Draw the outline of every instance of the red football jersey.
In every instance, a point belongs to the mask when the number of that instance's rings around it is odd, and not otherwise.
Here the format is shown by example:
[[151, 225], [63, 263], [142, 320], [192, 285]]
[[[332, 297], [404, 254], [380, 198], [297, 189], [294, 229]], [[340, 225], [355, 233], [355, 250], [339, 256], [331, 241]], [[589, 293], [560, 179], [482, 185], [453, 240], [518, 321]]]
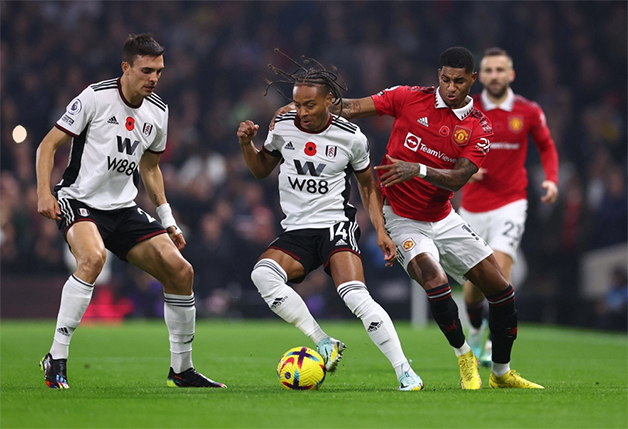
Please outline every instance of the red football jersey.
[[[448, 107], [435, 87], [399, 86], [386, 89], [372, 96], [377, 111], [380, 116], [386, 114], [395, 118], [387, 147], [386, 153], [394, 158], [413, 163], [422, 163], [430, 167], [441, 169], [453, 169], [458, 158], [464, 157], [480, 167], [489, 149], [493, 136], [491, 124], [479, 110], [473, 108], [473, 102], [469, 96], [467, 106], [455, 110]], [[433, 222], [443, 219], [452, 211], [450, 200], [454, 192], [433, 185], [422, 179], [416, 177], [405, 182], [382, 189], [382, 193], [389, 201], [394, 212], [400, 216], [420, 221]], [[385, 156], [381, 164], [390, 164]], [[385, 172], [378, 169], [378, 178]]]
[[466, 184], [462, 189], [461, 207], [471, 212], [482, 212], [495, 209], [517, 200], [526, 199], [528, 181], [525, 163], [528, 146], [528, 136], [531, 136], [539, 152], [546, 179], [558, 183], [558, 156], [554, 142], [547, 127], [544, 113], [539, 105], [515, 94], [510, 90], [509, 98], [500, 106], [493, 104], [484, 93], [472, 96], [476, 105], [491, 121], [495, 135], [490, 150], [482, 166], [486, 171], [482, 180]]

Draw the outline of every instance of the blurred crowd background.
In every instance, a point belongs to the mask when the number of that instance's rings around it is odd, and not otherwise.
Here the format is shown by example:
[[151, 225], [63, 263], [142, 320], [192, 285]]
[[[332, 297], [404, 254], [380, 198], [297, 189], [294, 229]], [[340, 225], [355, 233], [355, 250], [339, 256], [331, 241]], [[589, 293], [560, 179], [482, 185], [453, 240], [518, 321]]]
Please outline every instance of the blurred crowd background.
[[[60, 290], [72, 267], [65, 243], [55, 223], [37, 214], [35, 155], [37, 145], [62, 114], [67, 104], [89, 84], [121, 75], [121, 47], [129, 33], [151, 32], [166, 49], [165, 69], [156, 91], [170, 106], [168, 146], [161, 163], [167, 195], [189, 243], [183, 254], [194, 265], [197, 304], [200, 317], [275, 317], [264, 304], [248, 276], [256, 259], [281, 229], [276, 175], [257, 182], [244, 164], [235, 135], [239, 122], [248, 118], [259, 124], [258, 148], [264, 140], [273, 112], [287, 101], [272, 88], [265, 94], [268, 79], [277, 79], [268, 68], [269, 63], [290, 71], [294, 68], [275, 48], [293, 57], [311, 56], [327, 67], [335, 64], [348, 86], [347, 98], [363, 97], [397, 84], [436, 86], [439, 54], [449, 46], [465, 46], [473, 52], [478, 63], [484, 49], [499, 45], [512, 55], [516, 72], [514, 91], [542, 105], [560, 156], [559, 202], [551, 207], [539, 203], [543, 174], [535, 146], [531, 143], [528, 159], [530, 205], [517, 284], [520, 320], [625, 330], [628, 287], [626, 272], [627, 210], [627, 3], [622, 1], [422, 2], [180, 1], [1, 1], [1, 63], [0, 254], [2, 282], [2, 317], [55, 317]], [[162, 287], [148, 276], [110, 255], [86, 318], [120, 321], [126, 318], [161, 316]], [[385, 268], [366, 215], [360, 209], [361, 243], [368, 287], [394, 318], [409, 318], [409, 282], [401, 267]], [[333, 318], [351, 317], [325, 274], [318, 270], [296, 289], [305, 296], [315, 316]], [[369, 118], [356, 121], [370, 140], [374, 165], [382, 158], [391, 125], [391, 118]], [[59, 182], [69, 153], [69, 145], [58, 152], [52, 183]], [[153, 206], [142, 194], [137, 204], [154, 213]], [[20, 124], [28, 133], [24, 141], [13, 132]], [[602, 255], [602, 262], [587, 263], [591, 255]], [[471, 93], [482, 91], [478, 81]], [[359, 198], [354, 191], [353, 200], [359, 208]]]

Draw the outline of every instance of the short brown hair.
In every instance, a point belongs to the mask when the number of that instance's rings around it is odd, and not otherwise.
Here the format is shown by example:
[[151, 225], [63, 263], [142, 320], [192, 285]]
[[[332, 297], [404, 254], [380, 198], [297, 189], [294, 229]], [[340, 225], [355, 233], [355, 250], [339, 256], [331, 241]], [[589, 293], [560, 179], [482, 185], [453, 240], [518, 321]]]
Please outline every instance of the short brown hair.
[[497, 47], [492, 47], [485, 50], [482, 58], [494, 56], [505, 56], [508, 60], [510, 63], [511, 68], [513, 64], [513, 62], [512, 58], [507, 52], [507, 51], [501, 48]]
[[158, 43], [153, 37], [151, 33], [145, 33], [137, 35], [131, 34], [124, 43], [122, 61], [126, 62], [132, 65], [135, 57], [140, 56], [158, 57], [164, 54], [165, 48]]

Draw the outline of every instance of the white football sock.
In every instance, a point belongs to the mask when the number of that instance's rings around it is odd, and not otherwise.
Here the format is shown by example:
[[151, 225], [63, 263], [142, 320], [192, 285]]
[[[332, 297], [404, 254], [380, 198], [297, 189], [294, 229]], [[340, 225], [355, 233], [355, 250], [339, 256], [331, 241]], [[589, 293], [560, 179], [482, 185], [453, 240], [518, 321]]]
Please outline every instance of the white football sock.
[[287, 280], [287, 275], [284, 269], [276, 261], [266, 258], [259, 261], [255, 266], [251, 274], [251, 278], [258, 290], [260, 294], [269, 307], [274, 312], [285, 321], [294, 325], [313, 341], [316, 345], [321, 340], [327, 336], [322, 330], [310, 312], [301, 296], [292, 288], [286, 284]]
[[78, 326], [90, 302], [93, 293], [94, 285], [81, 280], [72, 274], [66, 282], [62, 290], [61, 301], [58, 314], [53, 342], [50, 353], [54, 359], [67, 359], [69, 355], [69, 346], [74, 332]]
[[503, 364], [492, 362], [492, 371], [496, 376], [500, 377], [504, 375], [510, 371], [510, 363]]
[[456, 356], [458, 357], [463, 355], [469, 352], [471, 349], [467, 342], [465, 341], [461, 347], [459, 348], [453, 348]]
[[192, 350], [192, 342], [194, 338], [196, 316], [195, 299], [194, 294], [189, 296], [170, 294], [164, 293], [164, 319], [169, 332], [169, 336], [171, 356], [171, 366], [175, 373], [180, 373], [188, 369], [193, 367], [191, 352]]
[[404, 354], [397, 334], [392, 321], [388, 314], [378, 303], [373, 300], [364, 283], [357, 281], [351, 281], [339, 285], [337, 290], [340, 296], [344, 301], [349, 309], [361, 320], [369, 336], [373, 342], [389, 360], [398, 376], [402, 373], [402, 364], [403, 366], [403, 371], [409, 370], [413, 375], [413, 372]]

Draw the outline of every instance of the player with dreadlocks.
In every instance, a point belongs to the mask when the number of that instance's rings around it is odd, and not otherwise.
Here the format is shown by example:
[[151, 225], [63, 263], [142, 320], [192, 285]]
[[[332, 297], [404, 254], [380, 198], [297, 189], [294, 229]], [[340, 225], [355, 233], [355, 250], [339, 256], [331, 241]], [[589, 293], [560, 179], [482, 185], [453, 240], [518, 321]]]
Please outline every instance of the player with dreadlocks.
[[332, 277], [339, 294], [349, 309], [362, 321], [369, 336], [391, 363], [396, 372], [400, 391], [414, 391], [423, 389], [423, 381], [412, 369], [404, 354], [397, 334], [389, 315], [371, 296], [366, 286], [358, 242], [360, 232], [356, 219], [356, 209], [349, 201], [351, 172], [356, 176], [362, 201], [377, 234], [377, 242], [382, 251], [386, 265], [391, 266], [396, 258], [396, 250], [384, 227], [381, 197], [370, 167], [368, 140], [358, 127], [344, 119], [330, 113], [330, 105], [341, 100], [341, 91], [347, 89], [335, 69], [328, 70], [315, 60], [303, 57], [302, 65], [286, 56], [298, 69], [291, 73], [269, 66], [281, 79], [268, 85], [267, 89], [276, 84], [291, 84], [294, 110], [275, 117], [275, 127], [268, 135], [260, 151], [252, 141], [260, 127], [249, 120], [240, 123], [237, 135], [244, 158], [253, 175], [259, 179], [265, 178], [281, 163], [278, 181], [281, 206], [285, 216], [281, 223], [284, 231], [262, 254], [253, 269], [251, 278], [270, 309], [283, 319], [294, 325], [313, 341], [324, 360], [328, 371], [335, 371], [346, 344], [325, 334], [309, 311], [304, 301], [287, 282], [299, 283], [312, 271], [323, 265], [326, 273]]

